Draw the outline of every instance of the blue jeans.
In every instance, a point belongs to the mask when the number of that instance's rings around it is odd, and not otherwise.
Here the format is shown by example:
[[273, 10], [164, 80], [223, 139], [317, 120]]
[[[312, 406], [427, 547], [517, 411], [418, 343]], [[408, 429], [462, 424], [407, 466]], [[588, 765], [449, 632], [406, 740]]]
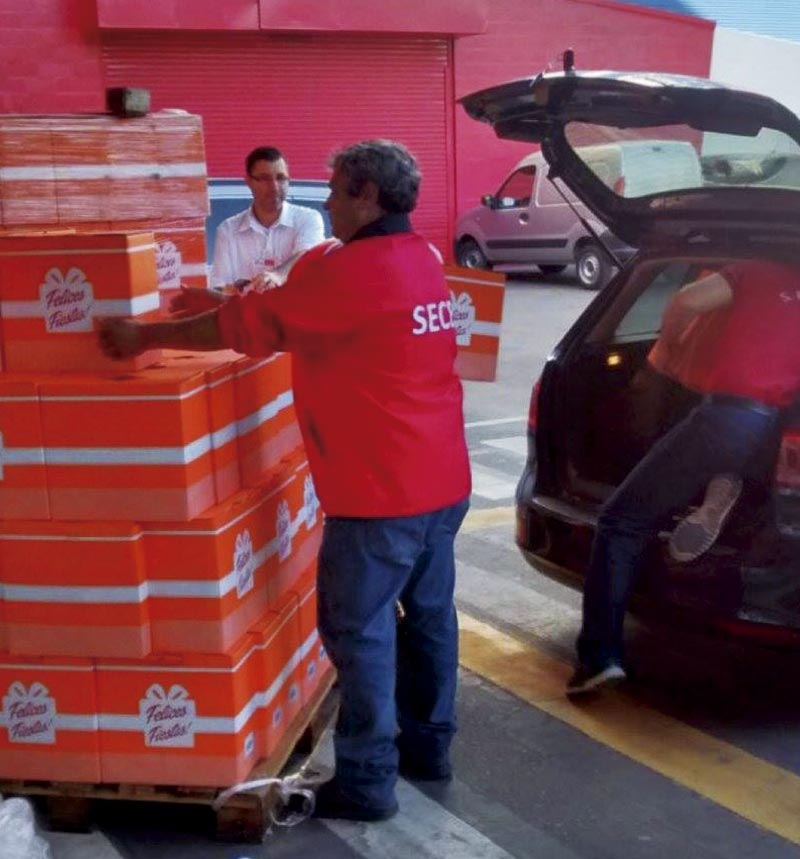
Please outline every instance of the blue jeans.
[[[417, 748], [422, 758], [445, 761], [455, 728], [455, 697], [458, 661], [458, 629], [453, 597], [455, 576], [454, 539], [469, 506], [467, 500], [434, 512], [410, 517], [361, 519], [329, 517], [325, 520], [318, 572], [318, 624], [321, 637], [339, 676], [340, 706], [335, 735], [336, 778], [343, 792], [352, 800], [373, 808], [392, 807], [398, 766], [398, 738], [405, 747]], [[401, 641], [398, 646], [396, 608], [399, 599], [405, 611]]]
[[610, 497], [602, 509], [592, 549], [584, 590], [582, 628], [576, 644], [580, 663], [591, 669], [603, 668], [610, 660], [622, 661], [624, 615], [636, 573], [650, 541], [663, 528], [668, 526], [674, 513], [683, 511], [700, 496], [713, 476], [725, 472], [735, 473], [746, 479], [763, 468], [762, 456], [779, 428], [779, 413], [764, 414], [739, 404], [707, 397], [655, 445]]

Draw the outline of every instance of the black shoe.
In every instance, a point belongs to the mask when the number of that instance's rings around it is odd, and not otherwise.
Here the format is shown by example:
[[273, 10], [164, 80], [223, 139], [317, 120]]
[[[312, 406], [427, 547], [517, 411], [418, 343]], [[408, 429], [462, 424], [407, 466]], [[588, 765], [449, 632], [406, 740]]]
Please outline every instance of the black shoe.
[[591, 668], [580, 664], [566, 685], [566, 692], [567, 696], [575, 696], [615, 685], [626, 679], [626, 672], [620, 664], [614, 661], [610, 661], [603, 666]]
[[401, 754], [399, 761], [399, 774], [407, 780], [418, 781], [431, 781], [448, 782], [452, 780], [452, 768], [449, 761], [425, 760]]
[[317, 791], [315, 805], [312, 817], [320, 819], [340, 819], [356, 821], [373, 822], [388, 820], [397, 814], [399, 808], [396, 802], [385, 808], [375, 807], [362, 804], [347, 797], [342, 791], [335, 778], [322, 784]]

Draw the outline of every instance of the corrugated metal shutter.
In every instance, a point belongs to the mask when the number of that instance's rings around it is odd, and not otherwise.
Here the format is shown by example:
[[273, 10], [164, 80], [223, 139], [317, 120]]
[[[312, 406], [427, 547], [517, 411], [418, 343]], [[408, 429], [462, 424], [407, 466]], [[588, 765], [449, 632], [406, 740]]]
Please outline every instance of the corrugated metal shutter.
[[142, 86], [151, 89], [153, 109], [182, 108], [203, 116], [210, 177], [241, 177], [244, 157], [256, 145], [277, 145], [286, 155], [295, 179], [328, 179], [327, 163], [332, 151], [357, 140], [372, 137], [393, 138], [406, 144], [419, 159], [424, 175], [421, 198], [413, 223], [444, 252], [449, 246], [451, 215], [451, 147], [452, 98], [448, 64], [451, 50], [447, 38], [394, 36], [155, 33], [140, 33], [107, 33], [104, 37], [104, 56], [108, 86]]

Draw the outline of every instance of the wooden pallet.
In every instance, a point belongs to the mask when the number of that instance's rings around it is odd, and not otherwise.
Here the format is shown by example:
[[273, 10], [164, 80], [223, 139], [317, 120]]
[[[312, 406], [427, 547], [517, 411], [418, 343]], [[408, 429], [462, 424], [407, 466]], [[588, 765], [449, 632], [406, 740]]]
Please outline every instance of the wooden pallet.
[[[212, 807], [224, 788], [118, 784], [97, 784], [11, 780], [0, 780], [0, 795], [38, 797], [44, 798], [49, 828], [53, 830], [79, 832], [88, 830], [92, 819], [92, 806], [97, 801], [116, 800], [205, 806]], [[274, 754], [258, 763], [248, 777], [248, 781], [278, 776], [293, 753], [308, 755], [313, 752], [326, 728], [332, 723], [338, 704], [338, 698], [333, 687], [335, 676], [333, 671], [316, 691], [314, 697], [292, 721]], [[216, 836], [219, 840], [258, 843], [262, 841], [279, 802], [276, 792], [269, 786], [235, 794], [214, 811], [216, 822]]]

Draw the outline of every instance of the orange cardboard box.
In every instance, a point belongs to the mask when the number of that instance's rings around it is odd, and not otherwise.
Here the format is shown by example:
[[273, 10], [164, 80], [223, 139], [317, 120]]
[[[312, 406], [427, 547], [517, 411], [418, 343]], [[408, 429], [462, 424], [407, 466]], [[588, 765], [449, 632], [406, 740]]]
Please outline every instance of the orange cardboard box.
[[228, 653], [219, 655], [167, 655], [136, 662], [100, 659], [95, 665], [99, 714], [102, 781], [109, 782], [218, 786], [229, 785], [244, 779], [263, 754], [263, 714], [260, 702], [263, 685], [261, 653], [255, 636], [245, 635]]
[[224, 652], [272, 606], [280, 604], [293, 583], [316, 557], [320, 531], [316, 506], [307, 512], [306, 502], [316, 505], [316, 496], [309, 496], [307, 463], [288, 464], [276, 473], [276, 482], [268, 486], [244, 490], [189, 522], [143, 524], [153, 650], [157, 652]]
[[0, 315], [2, 319], [3, 363], [6, 371], [75, 371], [118, 370], [147, 366], [160, 356], [155, 350], [122, 362], [115, 362], [103, 355], [98, 344], [94, 321], [99, 316], [141, 317], [159, 308], [154, 241], [152, 233], [130, 233], [64, 234], [45, 233], [0, 236]]
[[50, 512], [46, 481], [45, 462], [37, 387], [34, 379], [0, 374], [0, 519], [50, 519]]
[[49, 656], [86, 656], [142, 657], [151, 651], [143, 548], [140, 528], [130, 523], [33, 522], [0, 520], [0, 581], [3, 585], [8, 649], [10, 653]]
[[117, 375], [49, 377], [39, 385], [40, 404], [51, 515], [55, 519], [72, 520], [183, 521], [199, 515], [216, 501], [215, 495], [208, 401], [203, 373], [164, 367]]
[[277, 353], [265, 359], [241, 358], [235, 369], [235, 382], [240, 470], [244, 486], [258, 486], [280, 460], [298, 450], [303, 445], [294, 409], [291, 382], [291, 363], [289, 354]]
[[0, 653], [0, 693], [2, 697], [2, 724], [0, 728], [0, 772], [5, 779], [60, 780], [75, 782], [96, 782], [100, 780], [99, 738], [93, 666], [89, 660], [21, 657]]
[[451, 296], [453, 325], [455, 329], [458, 350], [455, 370], [462, 378], [487, 381], [495, 379], [499, 348], [504, 298], [505, 275], [446, 264], [444, 271]]
[[241, 488], [241, 480], [238, 453], [234, 374], [234, 365], [242, 356], [230, 350], [203, 353], [199, 352], [179, 352], [165, 349], [162, 363], [166, 367], [185, 370], [195, 370], [204, 374], [207, 390], [216, 498], [220, 501], [230, 497]]
[[267, 614], [253, 629], [253, 634], [259, 643], [260, 661], [260, 671], [265, 688], [260, 700], [262, 711], [262, 735], [265, 757], [272, 755], [283, 737], [288, 726], [302, 708], [302, 678], [300, 660], [300, 641], [299, 612], [296, 594], [288, 593], [276, 610]]
[[309, 704], [319, 686], [330, 674], [334, 669], [317, 629], [317, 589], [316, 582], [317, 564], [313, 563], [306, 570], [296, 584], [295, 591], [298, 601], [298, 613], [301, 647], [301, 668], [302, 682], [301, 689], [303, 705]]

